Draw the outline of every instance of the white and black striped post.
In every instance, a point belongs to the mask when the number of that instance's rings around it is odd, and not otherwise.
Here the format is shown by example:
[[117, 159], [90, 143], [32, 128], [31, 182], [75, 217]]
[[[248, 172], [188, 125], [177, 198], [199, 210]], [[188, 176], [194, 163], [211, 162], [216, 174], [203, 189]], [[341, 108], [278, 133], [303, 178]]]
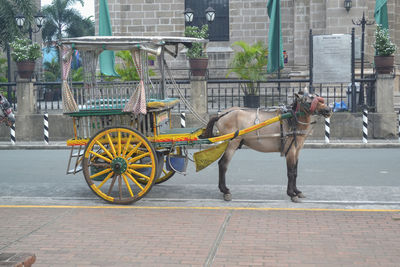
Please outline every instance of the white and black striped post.
[[183, 111], [180, 115], [180, 122], [181, 128], [186, 128], [186, 117], [184, 112]]
[[400, 111], [399, 109], [398, 122], [398, 131], [399, 143], [400, 141]]
[[15, 145], [16, 140], [15, 133], [15, 122], [14, 124], [10, 126], [10, 132], [11, 144], [14, 145]]
[[47, 144], [49, 144], [49, 130], [48, 125], [49, 127], [48, 120], [48, 113], [44, 113], [44, 142]]
[[363, 111], [363, 143], [368, 143], [368, 111], [369, 110], [365, 109]]
[[325, 118], [325, 143], [327, 143], [327, 145], [330, 141], [330, 118]]

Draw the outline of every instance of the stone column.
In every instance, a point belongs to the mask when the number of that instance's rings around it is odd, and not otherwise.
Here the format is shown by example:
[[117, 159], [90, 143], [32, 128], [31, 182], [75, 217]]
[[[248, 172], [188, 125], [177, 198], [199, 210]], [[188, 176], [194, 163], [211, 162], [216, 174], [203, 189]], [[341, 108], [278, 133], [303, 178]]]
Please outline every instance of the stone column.
[[378, 74], [377, 77], [376, 82], [375, 99], [376, 113], [371, 113], [370, 120], [373, 125], [373, 138], [383, 138], [387, 139], [391, 138], [395, 138], [397, 134], [397, 115], [394, 110], [393, 93], [395, 84], [393, 75], [387, 74]]
[[207, 81], [203, 78], [205, 77], [197, 76], [192, 76], [191, 81], [191, 103], [194, 109], [202, 118], [206, 118], [208, 116], [207, 93]]
[[16, 95], [17, 99], [17, 109], [18, 115], [31, 115], [36, 113], [37, 99], [36, 92], [34, 89], [33, 81], [31, 81], [28, 79], [23, 79], [19, 78], [17, 81]]

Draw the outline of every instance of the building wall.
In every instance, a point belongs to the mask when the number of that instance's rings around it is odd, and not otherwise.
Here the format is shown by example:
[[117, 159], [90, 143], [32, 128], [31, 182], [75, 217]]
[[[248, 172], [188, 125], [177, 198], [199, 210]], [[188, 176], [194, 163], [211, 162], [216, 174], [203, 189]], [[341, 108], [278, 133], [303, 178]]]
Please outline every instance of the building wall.
[[[343, 0], [281, 0], [282, 30], [284, 49], [288, 52], [289, 60], [285, 71], [307, 70], [309, 49], [309, 32], [311, 28], [314, 34], [334, 34], [345, 33], [350, 34], [353, 26], [355, 28], [356, 38], [361, 39], [361, 26], [354, 26], [351, 20], [361, 19], [363, 12], [369, 21], [373, 21], [374, 15], [375, 0], [353, 0], [353, 6], [348, 13], [343, 6]], [[184, 0], [108, 0], [110, 13], [114, 35], [161, 35], [182, 36], [184, 29]], [[229, 0], [230, 10], [230, 42], [211, 42], [208, 46], [210, 61], [210, 67], [227, 67], [233, 52], [231, 46], [234, 41], [243, 40], [253, 43], [259, 40], [267, 42], [269, 19], [267, 13], [267, 0], [255, 0], [251, 1]], [[400, 46], [400, 1], [388, 0], [389, 26], [392, 39]], [[373, 60], [374, 51], [372, 46], [375, 26], [366, 26], [365, 60], [367, 68]], [[183, 54], [172, 63], [173, 67], [185, 67], [188, 65]], [[98, 9], [99, 1], [96, 0], [96, 30], [98, 30]], [[396, 62], [400, 63], [400, 56], [396, 55]]]

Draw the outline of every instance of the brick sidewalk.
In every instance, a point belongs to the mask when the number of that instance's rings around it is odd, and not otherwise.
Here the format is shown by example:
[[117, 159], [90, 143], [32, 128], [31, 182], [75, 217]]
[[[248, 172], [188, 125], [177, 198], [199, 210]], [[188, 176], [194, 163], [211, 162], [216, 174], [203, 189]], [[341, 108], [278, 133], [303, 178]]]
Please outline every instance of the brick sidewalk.
[[400, 222], [398, 212], [378, 211], [282, 210], [250, 209], [164, 208], [145, 208], [106, 206], [97, 208], [30, 208], [4, 207], [0, 208], [0, 252], [28, 252], [35, 253], [37, 258], [34, 267], [45, 266], [209, 266], [352, 266], [399, 266], [400, 258]]

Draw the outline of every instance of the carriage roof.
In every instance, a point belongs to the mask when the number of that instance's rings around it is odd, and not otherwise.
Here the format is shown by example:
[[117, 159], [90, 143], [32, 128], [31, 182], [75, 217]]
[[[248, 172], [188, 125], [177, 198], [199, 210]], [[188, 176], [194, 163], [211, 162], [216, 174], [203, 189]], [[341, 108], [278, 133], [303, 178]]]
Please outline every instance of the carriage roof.
[[168, 45], [176, 45], [182, 44], [188, 47], [190, 47], [192, 43], [206, 43], [209, 41], [205, 39], [186, 37], [157, 36], [83, 36], [85, 37], [68, 38], [62, 39], [61, 43], [65, 45], [72, 45], [74, 49], [95, 50], [99, 49], [116, 50], [128, 50], [134, 48], [140, 48], [140, 46], [149, 46], [156, 47]]

